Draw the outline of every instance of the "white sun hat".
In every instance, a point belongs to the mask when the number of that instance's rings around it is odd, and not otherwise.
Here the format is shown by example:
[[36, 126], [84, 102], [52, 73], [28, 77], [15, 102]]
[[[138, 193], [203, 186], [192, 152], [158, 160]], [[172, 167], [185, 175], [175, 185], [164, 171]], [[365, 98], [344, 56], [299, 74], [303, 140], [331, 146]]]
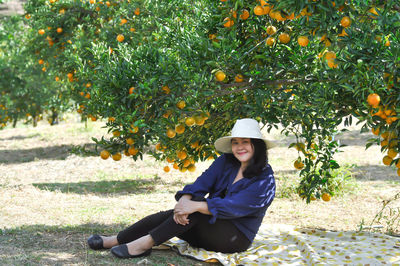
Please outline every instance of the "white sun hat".
[[266, 139], [262, 134], [260, 129], [259, 124], [256, 120], [249, 118], [245, 118], [243, 119], [238, 119], [235, 124], [231, 132], [230, 136], [221, 137], [215, 141], [214, 145], [217, 150], [224, 153], [232, 153], [231, 144], [231, 138], [245, 138], [262, 139], [266, 144], [268, 150], [276, 146], [274, 142]]

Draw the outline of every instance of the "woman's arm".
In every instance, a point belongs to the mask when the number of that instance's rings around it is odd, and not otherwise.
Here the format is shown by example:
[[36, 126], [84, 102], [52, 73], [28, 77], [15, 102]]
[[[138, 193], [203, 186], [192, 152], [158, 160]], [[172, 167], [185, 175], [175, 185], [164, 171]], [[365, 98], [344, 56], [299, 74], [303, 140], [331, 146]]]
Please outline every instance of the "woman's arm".
[[188, 215], [195, 212], [198, 212], [209, 215], [211, 214], [209, 210], [208, 209], [208, 205], [206, 201], [192, 201], [191, 199], [191, 195], [183, 195], [176, 205], [174, 209], [174, 213], [178, 215]]

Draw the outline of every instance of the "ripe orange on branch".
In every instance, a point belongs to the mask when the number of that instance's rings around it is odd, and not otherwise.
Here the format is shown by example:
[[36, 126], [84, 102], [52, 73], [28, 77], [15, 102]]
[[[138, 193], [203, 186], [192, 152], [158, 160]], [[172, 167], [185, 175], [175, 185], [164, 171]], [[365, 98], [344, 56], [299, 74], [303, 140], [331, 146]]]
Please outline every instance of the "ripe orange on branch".
[[284, 44], [286, 44], [290, 42], [290, 37], [288, 33], [281, 33], [279, 36], [279, 41]]
[[307, 46], [309, 42], [309, 40], [307, 36], [299, 36], [298, 39], [298, 44], [303, 47]]
[[117, 36], [117, 41], [119, 42], [123, 42], [125, 38], [124, 35], [120, 34]]
[[346, 16], [342, 18], [340, 23], [342, 27], [346, 28], [350, 26], [351, 24], [351, 19], [347, 16]]
[[216, 72], [215, 75], [216, 79], [221, 82], [224, 80], [225, 80], [226, 76], [226, 75], [222, 70], [221, 72], [220, 70]]
[[101, 158], [105, 160], [109, 158], [110, 154], [111, 153], [106, 150], [102, 150], [100, 154]]
[[368, 95], [367, 100], [368, 104], [374, 108], [378, 107], [380, 102], [380, 96], [378, 94], [374, 93]]

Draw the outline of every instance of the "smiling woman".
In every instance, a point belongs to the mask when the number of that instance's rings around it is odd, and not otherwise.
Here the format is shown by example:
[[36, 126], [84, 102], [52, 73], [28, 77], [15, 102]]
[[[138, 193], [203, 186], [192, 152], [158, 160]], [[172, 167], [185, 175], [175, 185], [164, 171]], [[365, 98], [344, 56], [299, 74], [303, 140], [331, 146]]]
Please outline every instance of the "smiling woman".
[[113, 236], [92, 235], [88, 240], [89, 247], [93, 249], [104, 249], [111, 248], [111, 253], [120, 258], [132, 258], [150, 255], [152, 246], [160, 244], [176, 236], [188, 242], [191, 246], [213, 251], [227, 253], [241, 252], [247, 250], [252, 243], [268, 208], [275, 196], [275, 182], [272, 169], [267, 160], [267, 149], [273, 147], [273, 143], [263, 137], [257, 121], [253, 119], [239, 119], [234, 125], [231, 135], [220, 138], [215, 142], [215, 148], [223, 153], [193, 184], [185, 186], [182, 190], [177, 192], [175, 197], [178, 202], [173, 209], [157, 213], [146, 217]]

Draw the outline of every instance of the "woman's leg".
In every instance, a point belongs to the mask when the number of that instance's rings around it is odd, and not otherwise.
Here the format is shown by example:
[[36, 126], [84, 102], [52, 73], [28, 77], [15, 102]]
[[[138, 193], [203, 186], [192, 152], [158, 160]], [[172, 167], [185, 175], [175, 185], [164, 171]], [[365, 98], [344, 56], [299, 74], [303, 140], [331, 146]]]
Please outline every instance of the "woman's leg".
[[191, 245], [195, 247], [200, 247], [209, 250], [220, 252], [229, 253], [240, 252], [245, 250], [249, 247], [251, 243], [242, 232], [238, 230], [232, 222], [228, 220], [218, 220], [213, 224], [209, 224], [210, 216], [197, 212], [192, 214], [188, 217], [190, 221], [188, 225], [180, 225], [175, 223], [173, 216], [169, 217], [161, 224], [149, 232], [149, 234], [156, 245], [158, 245], [175, 236], [176, 236], [186, 241]]
[[118, 235], [108, 236], [101, 236], [103, 243], [103, 248], [111, 248], [120, 244], [123, 244], [131, 242], [145, 235], [147, 235], [150, 230], [156, 227], [164, 221], [168, 217], [173, 214], [173, 210], [169, 210], [167, 211], [159, 212], [148, 216], [137, 222], [129, 227], [118, 233]]
[[167, 211], [159, 212], [148, 216], [142, 219], [129, 227], [118, 233], [117, 240], [119, 244], [125, 244], [131, 242], [144, 236], [148, 234], [151, 230], [155, 228], [161, 224], [170, 217], [173, 217], [173, 210], [169, 210]]

